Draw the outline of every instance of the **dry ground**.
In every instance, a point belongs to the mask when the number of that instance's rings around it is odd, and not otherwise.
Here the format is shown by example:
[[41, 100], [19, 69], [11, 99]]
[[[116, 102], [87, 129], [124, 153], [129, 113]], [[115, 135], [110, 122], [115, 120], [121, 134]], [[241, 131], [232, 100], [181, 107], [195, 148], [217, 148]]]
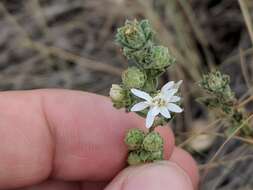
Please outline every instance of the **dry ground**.
[[[85, 90], [106, 95], [112, 83], [120, 82], [120, 73], [125, 67], [127, 63], [114, 42], [115, 29], [124, 23], [125, 18], [148, 18], [152, 23], [158, 34], [157, 40], [166, 45], [177, 59], [178, 65], [170, 70], [161, 82], [171, 79], [184, 79], [184, 100], [185, 113], [183, 117], [177, 119], [174, 126], [175, 132], [178, 136], [178, 144], [187, 148], [190, 136], [184, 135], [201, 120], [205, 123], [210, 123], [214, 120], [203, 107], [194, 101], [201, 93], [196, 83], [204, 72], [216, 67], [231, 75], [232, 86], [241, 102], [246, 101], [249, 114], [253, 111], [250, 102], [252, 96], [253, 82], [252, 78], [253, 66], [253, 24], [253, 4], [251, 0], [241, 0], [241, 8], [237, 0], [122, 0], [0, 0], [0, 90], [32, 89], [37, 88], [61, 88]], [[215, 190], [239, 190], [253, 189], [253, 182], [252, 178], [253, 170], [253, 157], [252, 142], [244, 143], [245, 139], [231, 139], [221, 150], [215, 160], [211, 159], [226, 139], [219, 130], [213, 135], [217, 137], [211, 147], [203, 152], [191, 152], [198, 161], [202, 172], [207, 171], [206, 177], [202, 179], [202, 189]]]

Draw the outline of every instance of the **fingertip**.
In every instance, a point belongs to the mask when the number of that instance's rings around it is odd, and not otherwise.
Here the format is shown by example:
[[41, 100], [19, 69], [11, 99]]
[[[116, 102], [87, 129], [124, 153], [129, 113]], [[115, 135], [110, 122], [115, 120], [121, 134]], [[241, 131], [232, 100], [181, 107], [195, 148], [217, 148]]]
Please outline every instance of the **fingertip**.
[[179, 166], [188, 174], [191, 179], [194, 189], [197, 189], [199, 182], [199, 174], [197, 164], [196, 162], [189, 153], [184, 150], [180, 148], [175, 147], [170, 159], [170, 161], [175, 163]]
[[159, 190], [168, 190], [168, 186], [171, 189], [184, 190], [194, 190], [190, 178], [185, 171], [176, 164], [172, 162], [168, 161], [160, 162], [150, 164], [146, 164], [141, 166], [135, 167], [131, 167], [125, 170], [113, 180], [105, 190], [133, 190], [137, 189], [154, 190], [154, 189]]

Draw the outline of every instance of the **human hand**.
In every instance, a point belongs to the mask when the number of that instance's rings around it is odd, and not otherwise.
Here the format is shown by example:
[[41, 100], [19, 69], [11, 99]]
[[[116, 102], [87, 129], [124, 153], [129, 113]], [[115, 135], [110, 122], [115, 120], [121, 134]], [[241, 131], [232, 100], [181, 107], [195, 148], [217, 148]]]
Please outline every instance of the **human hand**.
[[139, 166], [125, 168], [125, 161], [127, 153], [127, 149], [123, 141], [124, 136], [129, 128], [139, 127], [144, 129], [144, 121], [136, 115], [131, 113], [127, 114], [112, 107], [111, 103], [107, 98], [97, 95], [77, 91], [57, 90], [35, 90], [32, 91], [0, 92], [0, 99], [0, 189], [53, 190], [98, 190], [102, 189], [111, 190], [138, 190], [143, 189], [147, 190], [151, 189], [160, 190], [192, 190], [197, 188], [198, 180], [198, 174], [196, 165], [191, 156], [182, 150], [174, 147], [174, 136], [169, 128], [159, 128], [159, 131], [165, 140], [165, 156], [168, 161], [163, 161], [159, 163], [146, 164]]

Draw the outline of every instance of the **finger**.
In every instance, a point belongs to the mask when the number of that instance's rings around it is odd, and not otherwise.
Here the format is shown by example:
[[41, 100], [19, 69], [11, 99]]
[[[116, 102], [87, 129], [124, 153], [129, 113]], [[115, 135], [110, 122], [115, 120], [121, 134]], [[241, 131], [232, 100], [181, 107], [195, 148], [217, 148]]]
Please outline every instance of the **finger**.
[[199, 179], [199, 175], [198, 168], [196, 163], [191, 156], [191, 155], [184, 150], [180, 148], [174, 148], [174, 150], [170, 159], [170, 161], [171, 161], [175, 163], [181, 167], [188, 175], [190, 177], [193, 184], [194, 189], [198, 189]]
[[109, 182], [70, 182], [59, 180], [47, 180], [47, 181], [34, 185], [27, 187], [16, 189], [17, 190], [103, 190], [108, 183]]
[[135, 167], [131, 167], [124, 170], [109, 184], [105, 190], [134, 190], [138, 189], [153, 190], [170, 190], [168, 189], [175, 190], [173, 189], [180, 190], [193, 190], [193, 187], [190, 176], [178, 165], [173, 162], [168, 161], [164, 161], [150, 164], [146, 164], [141, 166]]
[[[0, 113], [0, 121], [1, 125], [0, 130], [0, 188], [4, 189], [37, 183], [46, 179], [50, 175], [56, 178], [66, 180], [107, 180], [114, 176], [124, 165], [127, 149], [123, 141], [124, 135], [129, 128], [145, 126], [144, 121], [134, 114], [127, 114], [122, 111], [115, 110], [108, 99], [104, 97], [92, 94], [75, 91], [55, 90], [39, 90], [35, 91], [8, 92], [0, 93], [0, 106], [5, 111]], [[171, 154], [173, 147], [174, 137], [169, 129], [166, 133], [167, 147], [167, 155]]]
[[[103, 190], [108, 183], [106, 182], [83, 182], [81, 188], [83, 190]], [[170, 141], [166, 140], [164, 144], [164, 155], [165, 159], [169, 159], [171, 157], [172, 151], [165, 147], [173, 147], [174, 145], [174, 137], [172, 137]], [[171, 132], [171, 130], [166, 127], [158, 127], [156, 130], [162, 135], [163, 139], [165, 139], [170, 136]]]
[[80, 184], [76, 182], [69, 182], [57, 180], [48, 180], [48, 181], [35, 185], [27, 187], [25, 187], [17, 190], [81, 190], [80, 188]]
[[169, 129], [169, 126], [160, 126], [162, 127], [157, 127], [156, 130], [161, 135], [164, 140], [164, 159], [167, 160], [170, 158], [174, 150], [175, 141], [173, 133], [170, 127]]
[[81, 186], [81, 190], [103, 190], [108, 183], [109, 182], [83, 182]]

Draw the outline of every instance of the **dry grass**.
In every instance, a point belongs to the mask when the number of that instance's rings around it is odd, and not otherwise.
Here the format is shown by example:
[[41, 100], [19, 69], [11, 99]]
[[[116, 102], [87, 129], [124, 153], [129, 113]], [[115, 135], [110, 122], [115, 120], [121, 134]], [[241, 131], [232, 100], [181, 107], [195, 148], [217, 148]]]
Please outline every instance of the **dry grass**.
[[[19, 1], [11, 0], [0, 2], [0, 64], [1, 70], [0, 79], [0, 86], [2, 90], [45, 88], [55, 87], [85, 90], [102, 94], [107, 94], [110, 85], [120, 80], [120, 74], [125, 67], [126, 61], [113, 41], [116, 27], [123, 24], [125, 18], [148, 18], [152, 23], [158, 34], [158, 40], [168, 47], [178, 62], [178, 66], [171, 69], [161, 82], [170, 79], [176, 80], [181, 79], [185, 81], [183, 91], [185, 112], [183, 116], [177, 118], [174, 127], [179, 146], [187, 148], [190, 141], [202, 134], [208, 134], [216, 137], [215, 143], [204, 152], [191, 152], [198, 161], [200, 170], [208, 175], [202, 181], [202, 189], [227, 190], [253, 188], [251, 177], [253, 170], [252, 158], [253, 160], [252, 139], [247, 139], [237, 136], [237, 131], [227, 138], [222, 131], [224, 124], [221, 120], [217, 120], [200, 105], [193, 101], [202, 94], [196, 84], [203, 73], [213, 69], [218, 68], [231, 75], [233, 87], [240, 101], [237, 106], [247, 111], [251, 120], [253, 96], [252, 90], [253, 56], [253, 48], [250, 39], [253, 43], [253, 6], [252, 1], [241, 0], [237, 1], [224, 0], [216, 5], [212, 5], [206, 1], [196, 0], [191, 1], [183, 0], [139, 0], [135, 1], [119, 0], [92, 1], [82, 0], [73, 0], [72, 2], [56, 0], [37, 0]], [[190, 133], [190, 128], [194, 127], [194, 121], [203, 119], [210, 124], [198, 133]], [[232, 28], [240, 27], [240, 32], [229, 38], [224, 38], [233, 33]], [[242, 35], [235, 44], [234, 39], [238, 35]], [[223, 24], [232, 23], [231, 29]], [[233, 26], [236, 22], [239, 26]]]

